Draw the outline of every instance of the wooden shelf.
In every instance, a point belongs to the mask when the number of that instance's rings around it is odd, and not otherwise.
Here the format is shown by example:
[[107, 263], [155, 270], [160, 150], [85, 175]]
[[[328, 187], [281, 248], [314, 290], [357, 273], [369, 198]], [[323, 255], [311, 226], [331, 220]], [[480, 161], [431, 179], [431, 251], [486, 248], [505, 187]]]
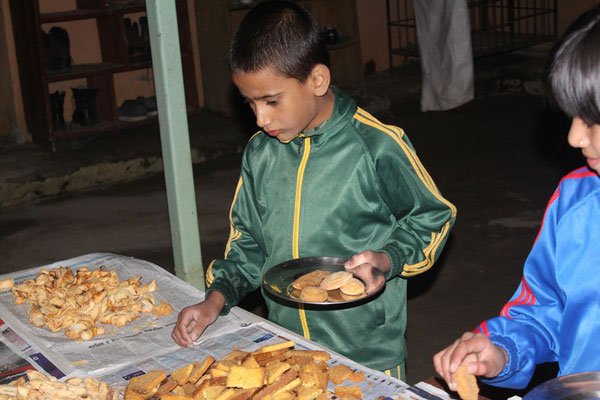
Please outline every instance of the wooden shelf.
[[78, 9], [60, 12], [48, 13], [44, 13], [40, 14], [40, 23], [55, 23], [79, 20], [90, 19], [107, 16], [108, 15], [120, 15], [138, 12], [145, 12], [145, 6], [142, 4], [134, 4], [136, 5], [120, 6], [109, 6], [102, 8]]
[[[122, 73], [153, 68], [151, 60], [136, 61], [128, 52], [127, 36], [123, 21], [126, 14], [145, 12], [145, 2], [141, 0], [134, 1], [127, 4], [106, 4], [107, 0], [76, 0], [77, 9], [59, 12], [40, 13], [40, 0], [10, 1], [16, 49], [22, 88], [26, 122], [35, 142], [48, 144], [54, 149], [61, 147], [58, 143], [71, 139], [97, 135], [126, 128], [155, 123], [159, 120], [155, 116], [136, 121], [119, 121], [114, 75]], [[90, 35], [97, 35], [100, 47], [100, 62], [73, 65], [66, 71], [47, 71], [44, 41], [43, 24], [55, 24], [89, 19], [95, 19], [95, 24], [91, 25], [98, 32], [90, 32]], [[49, 85], [84, 78], [88, 88], [96, 89], [95, 102], [98, 122], [92, 125], [84, 126], [67, 122], [67, 130], [54, 130]], [[188, 112], [193, 113], [199, 111], [199, 102], [196, 89], [195, 72], [190, 41], [190, 33], [186, 0], [176, 0], [177, 11], [186, 101]], [[138, 96], [133, 93], [129, 96], [134, 99]]]
[[111, 63], [106, 62], [102, 63], [81, 64], [72, 66], [70, 70], [65, 72], [48, 72], [47, 76], [48, 78], [48, 82], [57, 82], [81, 78], [85, 78], [99, 75], [112, 74], [143, 69], [147, 69], [152, 68], [151, 60], [146, 62], [133, 63], [128, 65]]

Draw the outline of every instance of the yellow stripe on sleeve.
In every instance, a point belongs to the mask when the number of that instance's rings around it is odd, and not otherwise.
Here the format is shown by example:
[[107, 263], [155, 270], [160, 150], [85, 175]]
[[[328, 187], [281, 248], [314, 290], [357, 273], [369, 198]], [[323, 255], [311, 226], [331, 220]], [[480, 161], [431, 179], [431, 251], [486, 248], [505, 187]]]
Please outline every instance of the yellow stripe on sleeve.
[[209, 265], [209, 266], [207, 269], [205, 279], [207, 288], [208, 287], [211, 287], [210, 286], [214, 280], [214, 276], [212, 272], [212, 267], [215, 261], [214, 259]]
[[[404, 133], [401, 129], [394, 126], [384, 125], [371, 115], [365, 111], [359, 108], [355, 114], [354, 118], [365, 124], [375, 128], [391, 137], [400, 147], [409, 161], [418, 177], [428, 190], [432, 194], [440, 201], [450, 208], [452, 217], [456, 217], [456, 207], [442, 196], [429, 174], [424, 167], [415, 153], [403, 139]], [[413, 265], [405, 265], [403, 275], [409, 277], [423, 272], [432, 267], [436, 252], [444, 238], [449, 232], [450, 224], [449, 220], [442, 228], [439, 233], [432, 233], [432, 238], [430, 244], [422, 251], [426, 259]]]
[[240, 177], [234, 196], [230, 209], [229, 214], [230, 230], [230, 234], [226, 245], [224, 258], [227, 259], [227, 255], [231, 248], [231, 243], [239, 239], [242, 235], [240, 231], [236, 229], [232, 220], [232, 211], [240, 190], [243, 184], [243, 178]]

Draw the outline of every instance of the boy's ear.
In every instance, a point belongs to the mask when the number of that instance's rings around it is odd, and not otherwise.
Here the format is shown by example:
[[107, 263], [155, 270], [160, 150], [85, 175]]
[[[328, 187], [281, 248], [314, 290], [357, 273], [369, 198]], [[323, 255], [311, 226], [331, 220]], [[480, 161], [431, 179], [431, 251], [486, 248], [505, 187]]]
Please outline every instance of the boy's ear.
[[314, 94], [318, 96], [322, 96], [326, 94], [330, 86], [331, 76], [329, 68], [323, 64], [318, 64], [313, 67], [310, 75], [309, 80], [312, 86]]

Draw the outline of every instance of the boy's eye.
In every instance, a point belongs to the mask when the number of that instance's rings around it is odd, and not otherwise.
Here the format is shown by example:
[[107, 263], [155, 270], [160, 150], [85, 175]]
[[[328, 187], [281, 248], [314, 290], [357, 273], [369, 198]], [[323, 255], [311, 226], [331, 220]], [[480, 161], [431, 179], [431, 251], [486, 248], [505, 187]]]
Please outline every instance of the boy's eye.
[[277, 103], [277, 100], [267, 100], [266, 103], [268, 105], [273, 105]]

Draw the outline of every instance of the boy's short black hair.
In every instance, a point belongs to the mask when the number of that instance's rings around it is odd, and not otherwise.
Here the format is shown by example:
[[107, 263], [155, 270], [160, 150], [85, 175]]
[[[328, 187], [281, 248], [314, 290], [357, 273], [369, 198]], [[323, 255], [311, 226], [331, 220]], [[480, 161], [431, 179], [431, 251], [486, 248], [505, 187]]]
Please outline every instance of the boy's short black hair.
[[570, 117], [579, 117], [588, 125], [600, 124], [600, 5], [580, 16], [567, 30], [563, 37], [556, 44], [551, 54], [546, 72], [546, 87], [548, 98], [553, 105], [557, 106]]
[[320, 64], [329, 65], [327, 49], [318, 24], [314, 17], [298, 4], [286, 1], [264, 1], [252, 8], [242, 21], [231, 43], [229, 54], [229, 64], [232, 72], [256, 72], [266, 68], [271, 68], [284, 76], [296, 79], [304, 83], [315, 65]]

